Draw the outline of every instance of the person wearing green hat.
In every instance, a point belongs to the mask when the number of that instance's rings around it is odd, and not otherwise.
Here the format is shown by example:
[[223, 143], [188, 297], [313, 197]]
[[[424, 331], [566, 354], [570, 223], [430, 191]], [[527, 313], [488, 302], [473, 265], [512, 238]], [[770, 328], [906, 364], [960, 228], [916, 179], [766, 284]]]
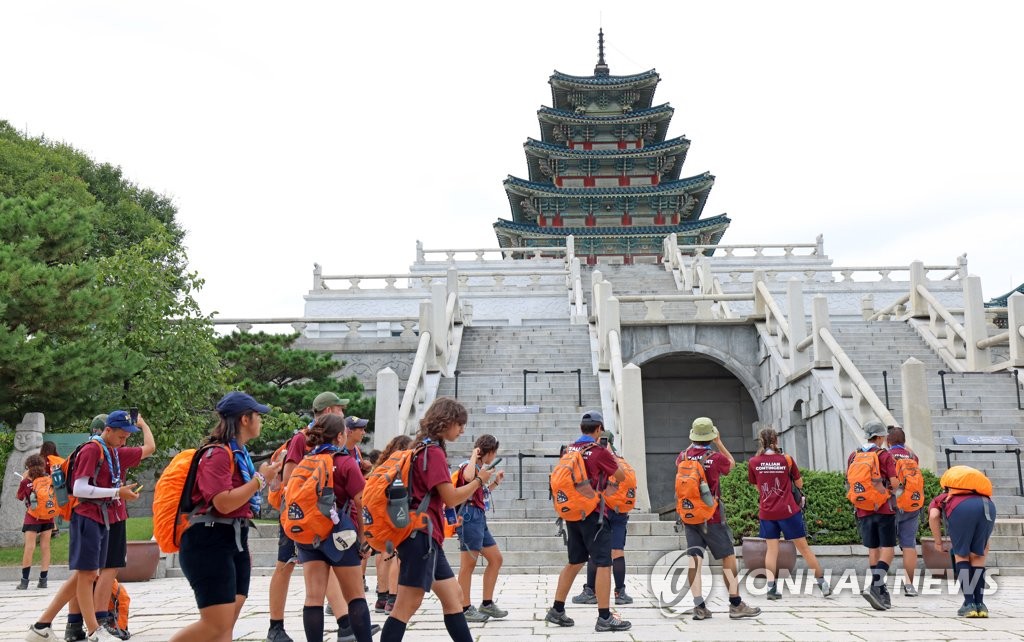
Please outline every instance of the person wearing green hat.
[[[721, 560], [724, 580], [728, 589], [730, 606], [729, 615], [731, 619], [755, 617], [761, 613], [761, 608], [748, 606], [739, 596], [738, 567], [733, 545], [733, 536], [724, 518], [720, 500], [712, 516], [702, 525], [684, 524], [687, 548], [692, 560], [688, 579], [690, 583], [694, 602], [693, 619], [702, 620], [712, 616], [700, 592], [700, 586], [695, 581], [699, 576], [705, 547], [715, 559]], [[730, 472], [735, 465], [735, 460], [722, 441], [719, 431], [709, 417], [698, 417], [693, 421], [689, 435], [691, 445], [676, 458], [676, 468], [685, 460], [698, 461], [703, 464], [707, 485], [712, 497], [720, 497], [720, 478]]]
[[106, 425], [108, 414], [99, 414], [94, 417], [90, 425], [90, 433], [93, 435], [99, 435], [103, 430]]

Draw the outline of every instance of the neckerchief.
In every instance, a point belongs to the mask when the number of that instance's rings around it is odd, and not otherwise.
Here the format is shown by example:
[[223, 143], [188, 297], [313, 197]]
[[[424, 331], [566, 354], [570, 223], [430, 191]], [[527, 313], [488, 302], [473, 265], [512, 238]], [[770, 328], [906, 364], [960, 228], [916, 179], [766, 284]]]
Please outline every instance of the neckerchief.
[[[239, 446], [236, 440], [232, 439], [229, 444], [231, 450], [236, 463], [241, 473], [243, 479], [243, 483], [248, 483], [253, 477], [256, 471], [254, 464], [248, 451], [244, 445]], [[261, 509], [261, 496], [259, 492], [255, 492], [249, 499], [249, 505], [254, 517], [259, 516]]]
[[[92, 441], [96, 441], [103, 451], [111, 477], [112, 488], [119, 488], [122, 482], [121, 477], [121, 471], [117, 448], [110, 449], [100, 435], [91, 437]], [[99, 480], [92, 480], [97, 483]]]

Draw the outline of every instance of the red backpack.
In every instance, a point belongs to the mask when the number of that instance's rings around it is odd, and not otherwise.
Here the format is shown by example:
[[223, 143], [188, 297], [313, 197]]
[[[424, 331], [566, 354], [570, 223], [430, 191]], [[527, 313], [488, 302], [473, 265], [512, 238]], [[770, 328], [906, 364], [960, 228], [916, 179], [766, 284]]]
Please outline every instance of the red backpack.
[[598, 507], [602, 499], [602, 494], [595, 491], [588, 476], [585, 464], [584, 453], [594, 447], [596, 443], [589, 443], [578, 450], [566, 449], [550, 474], [549, 481], [551, 495], [556, 516], [568, 522], [582, 521]]

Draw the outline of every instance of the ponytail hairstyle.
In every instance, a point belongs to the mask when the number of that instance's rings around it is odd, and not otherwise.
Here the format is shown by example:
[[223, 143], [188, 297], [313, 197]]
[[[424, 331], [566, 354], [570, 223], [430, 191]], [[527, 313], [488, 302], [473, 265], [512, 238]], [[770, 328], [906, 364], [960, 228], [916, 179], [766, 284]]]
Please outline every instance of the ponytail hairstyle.
[[204, 444], [229, 444], [238, 437], [240, 429], [242, 418], [257, 413], [251, 410], [239, 415], [235, 415], [225, 416], [218, 413], [219, 422], [211, 431]]
[[399, 435], [391, 439], [383, 450], [378, 456], [375, 461], [375, 465], [380, 465], [385, 462], [396, 452], [409, 449], [412, 444], [412, 437], [405, 435]]
[[334, 444], [340, 434], [344, 434], [345, 430], [345, 421], [342, 416], [334, 414], [320, 414], [316, 419], [313, 424], [308, 430], [306, 434], [306, 446], [312, 448], [324, 444]]
[[27, 471], [27, 477], [32, 480], [44, 476], [46, 473], [45, 461], [42, 456], [38, 454], [35, 454], [27, 457], [25, 463]]
[[500, 443], [497, 438], [489, 434], [484, 434], [477, 438], [476, 442], [474, 444], [474, 448], [479, 448], [481, 457], [485, 456], [498, 450]]
[[757, 453], [759, 455], [764, 454], [766, 450], [771, 449], [777, 452], [778, 450], [778, 438], [779, 436], [776, 430], [770, 427], [765, 427], [759, 433], [758, 438], [760, 447]]
[[428, 438], [440, 445], [442, 449], [446, 451], [445, 442], [442, 435], [454, 423], [464, 426], [468, 420], [468, 413], [466, 409], [461, 403], [450, 397], [438, 397], [431, 405], [420, 422], [420, 428], [416, 438], [417, 442]]

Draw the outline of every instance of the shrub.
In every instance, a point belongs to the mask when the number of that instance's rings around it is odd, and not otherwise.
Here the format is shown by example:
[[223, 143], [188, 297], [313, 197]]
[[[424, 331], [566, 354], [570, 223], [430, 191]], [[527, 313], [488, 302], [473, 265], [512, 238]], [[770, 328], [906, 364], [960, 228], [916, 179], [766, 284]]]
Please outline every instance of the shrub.
[[[845, 476], [842, 472], [801, 469], [807, 503], [804, 514], [809, 540], [812, 544], [825, 545], [859, 544], [860, 540], [853, 507], [846, 498]], [[756, 488], [747, 481], [747, 462], [740, 462], [731, 473], [720, 480], [722, 500], [727, 521], [734, 537], [734, 544], [740, 544], [743, 537], [757, 537], [759, 532], [758, 505], [758, 494]], [[938, 477], [928, 470], [923, 470], [925, 481], [926, 508], [931, 499], [940, 492]], [[917, 537], [930, 535], [927, 528], [927, 511], [923, 510]]]

